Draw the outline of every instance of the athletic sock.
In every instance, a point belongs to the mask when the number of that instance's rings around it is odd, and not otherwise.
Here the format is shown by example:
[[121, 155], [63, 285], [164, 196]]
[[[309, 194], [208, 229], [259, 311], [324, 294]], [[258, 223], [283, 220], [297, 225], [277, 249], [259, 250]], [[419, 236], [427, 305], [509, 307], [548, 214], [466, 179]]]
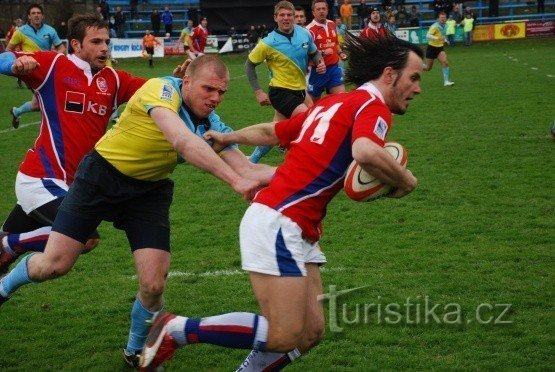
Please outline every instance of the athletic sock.
[[264, 317], [252, 313], [240, 312], [237, 312], [204, 318], [190, 318], [186, 319], [184, 326], [178, 333], [182, 332], [183, 336], [174, 337], [175, 331], [172, 335], [177, 342], [178, 339], [189, 344], [196, 343], [208, 343], [221, 346], [234, 348], [264, 350], [268, 335], [268, 322]]
[[27, 252], [43, 252], [51, 230], [51, 226], [46, 226], [29, 232], [18, 234], [9, 234], [7, 237], [7, 246], [4, 245], [9, 253], [15, 257]]
[[254, 163], [258, 163], [260, 159], [266, 155], [272, 148], [272, 146], [257, 146], [249, 158], [250, 162]]
[[131, 311], [131, 325], [127, 345], [125, 350], [129, 355], [134, 354], [142, 350], [145, 344], [149, 329], [148, 321], [159, 311], [164, 307], [155, 312], [146, 309], [137, 297], [136, 298]]
[[444, 82], [448, 82], [449, 80], [449, 67], [442, 67], [443, 76], [444, 80]]
[[302, 355], [297, 348], [288, 353], [283, 353], [267, 352], [256, 350], [252, 350], [244, 361], [235, 372], [239, 372], [279, 371], [296, 359]]
[[12, 295], [18, 288], [26, 284], [35, 283], [29, 276], [28, 273], [27, 263], [29, 259], [34, 253], [32, 253], [23, 258], [9, 273], [0, 280], [0, 294], [4, 297], [8, 297]]
[[16, 117], [18, 117], [25, 113], [30, 112], [32, 111], [31, 106], [31, 101], [27, 101], [22, 105], [13, 109], [13, 112]]

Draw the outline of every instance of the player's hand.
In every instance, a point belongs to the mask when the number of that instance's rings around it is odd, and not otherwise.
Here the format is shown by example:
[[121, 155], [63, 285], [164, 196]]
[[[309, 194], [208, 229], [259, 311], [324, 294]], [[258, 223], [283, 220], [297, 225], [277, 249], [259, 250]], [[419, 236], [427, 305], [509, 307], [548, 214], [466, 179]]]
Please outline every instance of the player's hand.
[[326, 71], [326, 66], [323, 60], [324, 59], [321, 59], [316, 68], [316, 72], [319, 74], [324, 74]]
[[255, 194], [262, 188], [261, 182], [241, 177], [231, 185], [234, 190], [238, 193], [242, 195], [245, 200], [250, 201], [254, 198]]
[[400, 198], [407, 195], [413, 191], [417, 186], [418, 182], [410, 170], [406, 170], [407, 174], [407, 177], [404, 186], [393, 189], [388, 195], [387, 193], [386, 197], [393, 198]]
[[31, 73], [41, 66], [32, 56], [23, 55], [15, 60], [11, 68], [11, 70], [14, 75], [26, 75]]
[[176, 66], [176, 67], [173, 71], [173, 76], [177, 78], [183, 78], [185, 74], [185, 72], [188, 66], [192, 60], [190, 59], [188, 59], [184, 61], [183, 64]]
[[204, 132], [203, 138], [210, 143], [210, 144], [214, 150], [214, 151], [218, 152], [220, 151], [228, 145], [225, 141], [225, 134], [217, 131], [210, 130], [205, 133]]
[[260, 90], [255, 91], [255, 95], [258, 102], [260, 106], [266, 106], [271, 105], [271, 103], [268, 97], [268, 96], [263, 90], [259, 89]]

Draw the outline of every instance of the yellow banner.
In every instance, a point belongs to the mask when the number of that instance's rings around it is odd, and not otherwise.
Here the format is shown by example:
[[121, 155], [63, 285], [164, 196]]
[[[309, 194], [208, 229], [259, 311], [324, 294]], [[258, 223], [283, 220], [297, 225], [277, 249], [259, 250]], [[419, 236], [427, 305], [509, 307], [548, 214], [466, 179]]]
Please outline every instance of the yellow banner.
[[524, 22], [520, 22], [516, 23], [495, 24], [495, 39], [509, 39], [524, 38], [525, 36], [526, 27]]
[[473, 40], [476, 41], [487, 41], [494, 40], [495, 33], [494, 30], [494, 26], [492, 25], [476, 25], [473, 31]]

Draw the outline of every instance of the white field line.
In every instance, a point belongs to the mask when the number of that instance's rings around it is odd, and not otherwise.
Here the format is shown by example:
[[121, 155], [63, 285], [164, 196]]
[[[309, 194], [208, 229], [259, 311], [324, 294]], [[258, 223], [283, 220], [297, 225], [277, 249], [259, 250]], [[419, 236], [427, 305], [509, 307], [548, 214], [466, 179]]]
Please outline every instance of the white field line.
[[38, 122], [34, 122], [23, 124], [21, 124], [18, 129], [12, 128], [14, 127], [7, 128], [9, 129], [0, 130], [0, 134], [15, 131], [21, 128], [23, 128], [34, 125], [40, 124], [40, 121], [36, 121]]
[[[246, 275], [246, 272], [242, 270], [216, 270], [212, 271], [208, 271], [200, 273], [189, 272], [177, 271], [170, 271], [168, 274], [168, 278], [177, 277], [200, 277], [211, 278], [226, 277], [233, 276]], [[342, 272], [348, 270], [343, 267], [336, 267], [326, 268], [325, 266], [321, 268], [321, 272]], [[130, 276], [130, 279], [135, 280], [137, 279], [137, 275], [132, 275], [134, 276]]]

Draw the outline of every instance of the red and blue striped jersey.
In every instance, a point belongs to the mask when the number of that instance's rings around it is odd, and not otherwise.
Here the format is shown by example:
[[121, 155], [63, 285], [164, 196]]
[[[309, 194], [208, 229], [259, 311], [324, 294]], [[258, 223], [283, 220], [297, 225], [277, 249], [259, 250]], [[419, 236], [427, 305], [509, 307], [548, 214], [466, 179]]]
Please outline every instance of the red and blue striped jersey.
[[352, 160], [352, 144], [357, 138], [366, 137], [383, 147], [385, 143], [385, 138], [391, 126], [391, 112], [384, 102], [381, 94], [374, 85], [368, 83], [351, 92], [327, 96], [306, 112], [284, 121], [276, 123], [275, 130], [281, 145], [288, 149], [283, 164], [277, 168], [275, 175], [270, 184], [256, 195], [254, 202], [263, 203], [295, 221], [302, 230], [304, 238], [313, 242], [318, 241], [321, 234], [321, 221], [325, 216], [328, 203], [341, 190], [346, 171]]
[[66, 56], [55, 52], [39, 52], [31, 53], [15, 53], [17, 57], [25, 54], [30, 55], [41, 64], [32, 74], [21, 77], [35, 92], [41, 109], [41, 122], [40, 133], [34, 144], [33, 148], [29, 149], [19, 169], [23, 173], [29, 176], [40, 178], [44, 177], [61, 179], [69, 185], [72, 183], [77, 166], [86, 153], [93, 149], [94, 145], [104, 134], [114, 108], [130, 99], [134, 92], [144, 84], [145, 80], [121, 71], [106, 67], [93, 75], [89, 64], [73, 55]]

